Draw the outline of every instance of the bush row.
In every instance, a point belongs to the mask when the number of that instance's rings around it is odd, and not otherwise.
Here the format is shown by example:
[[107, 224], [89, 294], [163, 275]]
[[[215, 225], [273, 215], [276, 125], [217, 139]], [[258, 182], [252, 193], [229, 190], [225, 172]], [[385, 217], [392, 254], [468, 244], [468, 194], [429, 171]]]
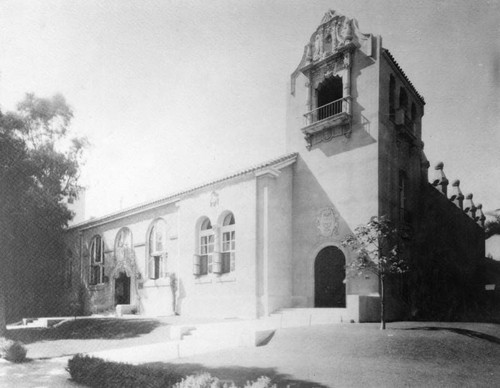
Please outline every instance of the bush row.
[[136, 387], [159, 388], [170, 387], [182, 379], [181, 375], [165, 370], [143, 366], [137, 366], [124, 363], [119, 363], [106, 361], [99, 358], [77, 354], [69, 360], [67, 369], [74, 381], [89, 387], [110, 388], [128, 388]]
[[[234, 383], [222, 381], [206, 373], [188, 376], [183, 379], [179, 373], [157, 368], [106, 361], [99, 358], [78, 354], [68, 361], [68, 365], [67, 369], [70, 374], [73, 381], [90, 387], [109, 388], [130, 388], [134, 387], [159, 388], [175, 387], [176, 388], [238, 388]], [[242, 388], [274, 388], [277, 386], [271, 384], [271, 380], [264, 376], [253, 382], [249, 382]]]

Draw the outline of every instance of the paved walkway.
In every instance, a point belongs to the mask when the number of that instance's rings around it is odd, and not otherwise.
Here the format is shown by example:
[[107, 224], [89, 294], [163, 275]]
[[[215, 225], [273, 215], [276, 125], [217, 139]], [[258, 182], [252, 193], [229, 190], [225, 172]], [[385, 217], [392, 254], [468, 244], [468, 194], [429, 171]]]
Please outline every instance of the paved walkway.
[[0, 386], [8, 388], [12, 387], [21, 388], [27, 387], [32, 388], [52, 388], [75, 387], [81, 387], [81, 385], [71, 382], [69, 373], [65, 370], [69, 357], [62, 357], [45, 360], [32, 360], [28, 362], [20, 364], [11, 363], [7, 361], [0, 359]]

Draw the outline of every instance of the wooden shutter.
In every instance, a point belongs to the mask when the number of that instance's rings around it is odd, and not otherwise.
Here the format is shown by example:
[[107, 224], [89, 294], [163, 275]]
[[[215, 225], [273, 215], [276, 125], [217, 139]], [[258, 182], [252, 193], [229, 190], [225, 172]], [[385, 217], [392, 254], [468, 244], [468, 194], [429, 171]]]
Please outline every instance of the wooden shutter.
[[213, 259], [212, 272], [218, 274], [220, 274], [222, 271], [222, 254], [221, 254], [218, 252], [214, 252], [213, 255]]
[[194, 254], [193, 257], [193, 274], [197, 276], [199, 276], [201, 273], [201, 268], [200, 255]]
[[148, 277], [151, 279], [155, 279], [155, 272], [154, 274], [155, 267], [155, 263], [154, 256], [152, 256], [150, 255], [148, 259]]
[[230, 255], [230, 270], [232, 273], [235, 269], [235, 252], [231, 252]]

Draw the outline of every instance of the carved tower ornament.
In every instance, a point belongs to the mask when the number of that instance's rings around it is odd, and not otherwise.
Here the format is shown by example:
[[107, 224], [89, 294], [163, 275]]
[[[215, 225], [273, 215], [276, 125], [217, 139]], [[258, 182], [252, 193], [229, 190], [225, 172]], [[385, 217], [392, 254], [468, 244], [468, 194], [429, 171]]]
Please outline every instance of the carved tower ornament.
[[316, 35], [315, 39], [314, 46], [313, 60], [317, 60], [321, 59], [323, 52], [323, 38], [321, 33], [319, 31]]
[[216, 191], [212, 191], [212, 192], [210, 195], [210, 207], [218, 207], [219, 205], [219, 195]]
[[333, 208], [328, 207], [322, 210], [317, 217], [316, 222], [317, 227], [320, 235], [324, 237], [330, 237], [334, 234], [337, 235], [339, 234], [338, 230], [339, 226], [338, 215]]
[[335, 20], [332, 24], [331, 28], [332, 44], [332, 50], [335, 51], [336, 51], [340, 43], [340, 39], [338, 30], [339, 26], [338, 22], [336, 21]]

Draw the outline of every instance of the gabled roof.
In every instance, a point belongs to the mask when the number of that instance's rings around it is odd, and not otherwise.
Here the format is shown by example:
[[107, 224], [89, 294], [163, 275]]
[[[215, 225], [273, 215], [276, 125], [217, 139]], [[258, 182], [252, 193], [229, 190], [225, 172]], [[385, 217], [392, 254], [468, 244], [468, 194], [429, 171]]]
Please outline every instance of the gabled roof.
[[144, 211], [150, 210], [163, 205], [177, 201], [188, 195], [219, 183], [227, 181], [249, 174], [256, 174], [270, 168], [275, 171], [285, 167], [295, 162], [298, 154], [296, 153], [289, 153], [262, 163], [244, 169], [214, 180], [209, 181], [178, 192], [173, 193], [160, 198], [137, 205], [100, 217], [91, 219], [68, 227], [68, 230], [79, 229], [86, 229], [101, 224], [116, 220], [134, 214]]

